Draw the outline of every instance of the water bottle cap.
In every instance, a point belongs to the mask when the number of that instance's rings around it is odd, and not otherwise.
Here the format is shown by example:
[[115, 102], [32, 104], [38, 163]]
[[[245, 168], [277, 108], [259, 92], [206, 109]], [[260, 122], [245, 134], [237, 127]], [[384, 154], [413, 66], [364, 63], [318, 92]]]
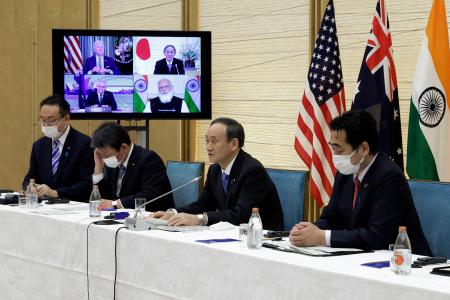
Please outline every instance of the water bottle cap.
[[252, 208], [252, 213], [258, 213], [259, 212], [259, 208]]
[[399, 228], [399, 232], [406, 232], [407, 231], [407, 227], [405, 226], [400, 226]]

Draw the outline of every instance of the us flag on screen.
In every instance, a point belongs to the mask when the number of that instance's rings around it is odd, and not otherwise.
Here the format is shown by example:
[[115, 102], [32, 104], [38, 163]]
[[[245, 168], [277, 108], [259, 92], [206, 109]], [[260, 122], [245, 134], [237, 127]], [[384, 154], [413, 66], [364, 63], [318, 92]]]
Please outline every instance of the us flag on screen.
[[351, 109], [364, 109], [371, 113], [377, 122], [379, 135], [378, 144], [378, 150], [384, 152], [403, 169], [403, 153], [398, 92], [396, 73], [393, 57], [392, 42], [388, 16], [385, 1], [382, 0], [377, 3], [376, 10], [372, 24], [372, 29], [367, 44], [357, 83], [357, 88]]
[[82, 62], [81, 53], [80, 40], [78, 36], [64, 36], [64, 61], [65, 73], [75, 73], [82, 68]]
[[320, 207], [328, 203], [332, 192], [336, 170], [332, 161], [332, 152], [328, 143], [330, 138], [329, 124], [332, 119], [342, 114], [345, 110], [345, 96], [335, 19], [335, 14], [332, 0], [330, 0], [325, 11], [317, 37], [308, 74], [307, 82], [301, 102], [297, 122], [298, 127], [296, 131], [294, 146], [298, 154], [311, 171], [310, 187], [311, 193]]

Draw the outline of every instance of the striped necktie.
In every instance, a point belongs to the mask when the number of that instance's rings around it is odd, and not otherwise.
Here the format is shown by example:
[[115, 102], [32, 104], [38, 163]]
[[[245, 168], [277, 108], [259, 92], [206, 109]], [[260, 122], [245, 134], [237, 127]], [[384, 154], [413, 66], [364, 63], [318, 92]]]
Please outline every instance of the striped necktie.
[[126, 170], [126, 168], [123, 164], [119, 166], [119, 177], [122, 178], [123, 178], [124, 175]]
[[61, 153], [60, 155], [59, 144], [60, 144], [59, 140], [55, 139], [52, 144], [52, 174], [55, 175], [58, 168], [60, 157]]

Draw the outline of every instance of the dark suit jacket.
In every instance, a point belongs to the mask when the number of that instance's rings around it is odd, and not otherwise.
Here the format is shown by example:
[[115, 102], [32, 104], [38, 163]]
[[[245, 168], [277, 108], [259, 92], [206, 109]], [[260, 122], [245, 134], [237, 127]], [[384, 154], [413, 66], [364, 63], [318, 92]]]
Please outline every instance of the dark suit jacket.
[[373, 250], [380, 249], [388, 249], [388, 245], [394, 243], [397, 235], [399, 226], [407, 226], [407, 232], [411, 242], [413, 254], [432, 255], [424, 236], [407, 181], [401, 169], [383, 153], [379, 153], [360, 184], [360, 190], [354, 210], [352, 207], [354, 186], [353, 175], [344, 175], [338, 172], [336, 176], [332, 195], [328, 206], [324, 208], [321, 216], [316, 223], [321, 229], [331, 229], [331, 247], [350, 247]]
[[97, 89], [92, 90], [94, 91], [89, 92], [86, 102], [85, 106], [100, 105], [107, 105], [112, 108], [111, 109], [112, 111], [117, 110], [117, 105], [113, 93], [109, 91], [104, 91], [102, 101], [100, 104]]
[[194, 214], [199, 214], [207, 211], [208, 219], [208, 224], [212, 224], [222, 221], [226, 221], [235, 225], [248, 222], [251, 215], [251, 209], [258, 206], [264, 229], [283, 230], [283, 214], [278, 194], [274, 185], [261, 163], [241, 149], [232, 167], [229, 178], [227, 194], [225, 195], [222, 185], [222, 173], [220, 165], [216, 164], [211, 165], [208, 171], [207, 177], [204, 189], [197, 201], [191, 204], [178, 209], [178, 211]]
[[182, 105], [183, 99], [173, 96], [171, 101], [168, 103], [163, 103], [161, 102], [159, 97], [154, 98], [150, 100], [150, 104], [152, 113], [172, 113], [170, 112], [176, 113], [180, 113]]
[[173, 58], [172, 67], [171, 65], [171, 70], [168, 69], [167, 63], [165, 58], [156, 62], [155, 67], [154, 74], [165, 74], [180, 75], [185, 74], [184, 66], [182, 60], [175, 58]]
[[[113, 75], [120, 75], [120, 72], [118, 68], [115, 63], [114, 59], [110, 57], [106, 56], [104, 56], [104, 66], [102, 66], [106, 69], [110, 69], [113, 71]], [[86, 58], [83, 69], [84, 74], [86, 74], [94, 68], [97, 64], [95, 55], [92, 56], [88, 58]]]
[[[119, 197], [122, 203], [125, 208], [135, 208], [134, 198], [147, 198], [146, 202], [171, 190], [170, 183], [166, 173], [166, 169], [163, 162], [156, 152], [135, 145], [128, 161], [126, 172], [123, 177]], [[117, 183], [119, 168], [110, 168], [105, 166], [104, 177], [98, 184], [102, 199], [118, 199], [116, 196]], [[146, 210], [151, 211], [166, 210], [175, 206], [174, 205], [172, 194], [167, 196], [147, 205]]]
[[47, 137], [43, 137], [34, 142], [32, 149], [30, 161], [30, 166], [22, 185], [25, 190], [30, 178], [34, 178], [37, 184], [46, 184], [51, 188], [57, 190], [59, 197], [84, 202], [88, 202], [92, 187], [92, 175], [94, 168], [93, 151], [90, 144], [91, 142], [90, 138], [71, 127], [64, 144], [56, 174], [53, 176], [51, 167], [52, 145], [52, 139]]

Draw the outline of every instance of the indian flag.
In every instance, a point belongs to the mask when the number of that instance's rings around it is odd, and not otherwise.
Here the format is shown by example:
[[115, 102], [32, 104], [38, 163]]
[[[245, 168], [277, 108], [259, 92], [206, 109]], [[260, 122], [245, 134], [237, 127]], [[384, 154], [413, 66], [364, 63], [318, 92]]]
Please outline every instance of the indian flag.
[[147, 75], [134, 75], [134, 83], [133, 104], [133, 111], [136, 112], [144, 112], [145, 107], [148, 100], [148, 79]]
[[414, 77], [410, 108], [408, 140], [407, 171], [410, 178], [430, 180], [450, 181], [450, 121], [449, 111], [450, 81], [450, 55], [446, 13], [444, 0], [434, 0], [427, 26]]
[[201, 108], [200, 97], [200, 77], [198, 74], [197, 76], [189, 77], [186, 83], [184, 96], [184, 100], [182, 104], [182, 107], [181, 112], [184, 113], [191, 113], [200, 112]]

